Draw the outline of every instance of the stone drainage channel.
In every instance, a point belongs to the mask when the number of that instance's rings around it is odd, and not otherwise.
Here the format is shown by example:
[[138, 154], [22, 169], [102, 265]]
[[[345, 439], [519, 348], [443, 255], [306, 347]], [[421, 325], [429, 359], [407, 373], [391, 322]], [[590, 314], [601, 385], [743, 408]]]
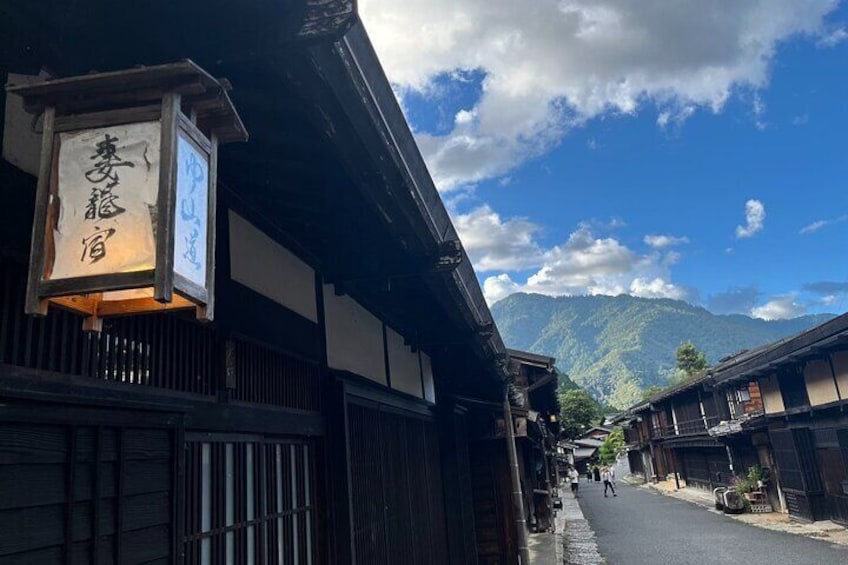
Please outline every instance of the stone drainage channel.
[[562, 498], [563, 507], [557, 517], [557, 531], [562, 533], [562, 550], [563, 554], [561, 563], [565, 565], [603, 565], [605, 561], [598, 551], [595, 534], [585, 517], [576, 499], [566, 493]]

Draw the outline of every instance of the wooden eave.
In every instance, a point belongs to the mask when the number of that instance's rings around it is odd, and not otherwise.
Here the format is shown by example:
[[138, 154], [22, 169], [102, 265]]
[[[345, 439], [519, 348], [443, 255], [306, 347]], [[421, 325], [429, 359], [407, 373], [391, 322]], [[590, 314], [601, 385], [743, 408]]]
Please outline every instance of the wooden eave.
[[[74, 76], [97, 70], [151, 67], [189, 57], [209, 73], [197, 76], [200, 86], [210, 84], [215, 75], [231, 80], [233, 91], [217, 90], [225, 104], [230, 96], [251, 134], [250, 143], [225, 145], [219, 151], [219, 178], [226, 200], [342, 290], [361, 302], [411, 342], [449, 366], [465, 367], [460, 380], [509, 380], [506, 351], [468, 258], [450, 271], [427, 270], [444, 245], [458, 238], [368, 38], [355, 16], [355, 2], [331, 0], [288, 0], [234, 5], [223, 0], [153, 1], [142, 9], [114, 11], [106, 0], [84, 0], [57, 11], [49, 0], [32, 0], [25, 9], [13, 8], [8, 24], [26, 31], [3, 40], [11, 55], [2, 70], [33, 75], [43, 68], [55, 76]], [[91, 16], [109, 11], [109, 18]]]
[[175, 92], [184, 96], [184, 103], [197, 113], [197, 119], [203, 130], [215, 133], [220, 143], [248, 141], [247, 131], [226, 90], [229, 86], [228, 82], [217, 80], [190, 59], [177, 62], [110, 72], [96, 73], [17, 86], [9, 85], [6, 90], [23, 98], [25, 107], [30, 113], [39, 114], [48, 106], [57, 108], [58, 113], [66, 115], [123, 107], [138, 107], [147, 104], [158, 104], [166, 92]]
[[[338, 100], [347, 119], [355, 126], [357, 134], [368, 149], [370, 158], [379, 171], [375, 182], [362, 182], [359, 189], [382, 211], [395, 210], [394, 214], [383, 214], [383, 219], [412, 253], [434, 254], [440, 243], [459, 239], [430, 176], [410, 130], [361, 23], [356, 23], [340, 41], [331, 45], [322, 44], [310, 48], [311, 62], [317, 73], [322, 76]], [[455, 270], [423, 278], [426, 286], [439, 297], [445, 311], [454, 319], [454, 323], [471, 331], [494, 322], [467, 256]], [[506, 358], [506, 349], [496, 327], [491, 335], [469, 343], [481, 359]], [[349, 169], [361, 168], [361, 162], [347, 162]]]
[[836, 347], [842, 343], [848, 342], [848, 314], [844, 314], [825, 323], [756, 350], [755, 354], [739, 360], [734, 360], [710, 370], [713, 375], [713, 379], [718, 386], [729, 385], [744, 380], [752, 380], [766, 371], [770, 371], [784, 364], [795, 362], [802, 358], [819, 354], [823, 350]]

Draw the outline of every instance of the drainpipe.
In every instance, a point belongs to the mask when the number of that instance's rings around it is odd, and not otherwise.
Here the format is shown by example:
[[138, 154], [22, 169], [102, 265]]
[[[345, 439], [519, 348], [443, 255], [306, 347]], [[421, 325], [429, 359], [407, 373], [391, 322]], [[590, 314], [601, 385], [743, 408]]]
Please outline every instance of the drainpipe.
[[504, 386], [504, 412], [508, 459], [512, 486], [512, 497], [520, 561], [521, 565], [530, 565], [528, 542], [528, 537], [523, 502], [523, 496], [520, 482], [514, 431], [514, 425], [511, 410], [508, 386]]
[[543, 437], [542, 446], [542, 450], [543, 464], [545, 476], [545, 481], [547, 489], [547, 498], [549, 526], [551, 530], [554, 528], [553, 507], [553, 501], [550, 469], [546, 446], [544, 438]]

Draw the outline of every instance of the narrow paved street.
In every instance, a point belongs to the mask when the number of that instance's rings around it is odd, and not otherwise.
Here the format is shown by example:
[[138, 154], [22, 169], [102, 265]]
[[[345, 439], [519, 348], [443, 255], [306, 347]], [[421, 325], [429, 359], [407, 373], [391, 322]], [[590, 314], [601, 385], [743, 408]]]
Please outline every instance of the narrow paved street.
[[619, 497], [603, 498], [603, 486], [582, 482], [580, 488], [580, 505], [587, 520], [596, 534], [598, 549], [609, 565], [702, 565], [740, 563], [748, 565], [848, 564], [848, 547], [835, 546], [824, 542], [800, 536], [769, 531], [744, 524], [692, 504], [664, 496], [655, 492], [618, 483]]

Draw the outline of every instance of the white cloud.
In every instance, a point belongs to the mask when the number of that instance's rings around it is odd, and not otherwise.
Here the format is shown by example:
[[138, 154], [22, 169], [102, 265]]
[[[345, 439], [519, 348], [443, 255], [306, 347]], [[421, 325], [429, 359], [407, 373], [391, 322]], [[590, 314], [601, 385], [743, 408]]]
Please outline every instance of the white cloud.
[[631, 271], [639, 260], [637, 255], [614, 238], [596, 238], [589, 228], [584, 226], [572, 233], [564, 245], [554, 247], [546, 252], [542, 268], [528, 279], [527, 287], [544, 294], [580, 294], [591, 293], [599, 287], [608, 285], [617, 276], [625, 275]]
[[844, 27], [838, 27], [823, 35], [820, 38], [816, 43], [816, 46], [820, 48], [826, 48], [833, 47], [847, 39], [848, 39], [848, 34]]
[[848, 215], [844, 215], [836, 218], [824, 220], [819, 220], [811, 223], [805, 226], [800, 230], [799, 234], [806, 234], [813, 233], [826, 226], [842, 222], [848, 219]]
[[777, 320], [794, 318], [803, 315], [807, 312], [807, 307], [796, 302], [797, 294], [791, 292], [790, 294], [780, 295], [774, 297], [761, 306], [755, 307], [750, 311], [753, 317], [769, 320]]
[[510, 295], [520, 291], [520, 285], [514, 282], [508, 274], [504, 273], [499, 275], [489, 277], [484, 281], [483, 290], [486, 300], [490, 305]]
[[680, 262], [682, 255], [680, 252], [674, 251], [667, 251], [663, 257], [662, 261], [664, 265], [670, 266]]
[[534, 240], [534, 235], [541, 229], [537, 225], [523, 218], [512, 218], [504, 220], [487, 205], [483, 205], [466, 214], [454, 214], [453, 221], [462, 242], [476, 270], [481, 273], [497, 270], [513, 271], [538, 266], [543, 252]]
[[764, 119], [767, 109], [766, 103], [758, 93], [755, 93], [752, 103], [752, 111], [754, 118], [755, 127], [761, 131], [765, 130], [768, 126], [768, 123]]
[[823, 296], [820, 300], [823, 305], [828, 306], [835, 304], [838, 300], [838, 297], [835, 295], [825, 295], [827, 296]]
[[473, 122], [475, 118], [475, 114], [473, 111], [461, 110], [455, 114], [455, 125], [462, 125], [469, 124]]
[[663, 129], [667, 128], [670, 125], [680, 127], [696, 112], [697, 108], [696, 106], [691, 104], [669, 110], [664, 110], [659, 112], [656, 122], [659, 127]]
[[514, 292], [527, 292], [551, 295], [607, 295], [630, 294], [643, 297], [684, 299], [689, 295], [689, 291], [670, 282], [670, 267], [681, 258], [675, 251], [665, 254], [654, 252], [644, 255], [638, 254], [613, 237], [597, 237], [588, 224], [582, 224], [571, 234], [565, 243], [546, 250], [537, 256], [539, 262], [535, 270], [523, 283], [515, 280], [505, 273], [485, 279], [483, 286], [487, 300], [492, 302]]
[[802, 228], [799, 233], [804, 234], [810, 233], [814, 232], [827, 225], [829, 222], [825, 220], [818, 220], [807, 225]]
[[689, 239], [684, 236], [678, 237], [670, 235], [664, 235], [654, 234], [644, 236], [644, 242], [651, 247], [658, 249], [662, 249], [679, 245], [689, 243]]
[[843, 40], [845, 31], [829, 27], [824, 17], [838, 6], [837, 0], [756, 0], [724, 3], [719, 10], [713, 3], [696, 0], [673, 2], [634, 2], [630, 0], [535, 0], [527, 3], [510, 0], [433, 0], [424, 3], [401, 0], [360, 0], [360, 12], [386, 72], [400, 93], [415, 90], [439, 98], [433, 87], [436, 77], [463, 77], [471, 70], [483, 75], [482, 94], [473, 107], [457, 114], [452, 130], [445, 134], [419, 133], [420, 146], [439, 188], [447, 190], [503, 174], [559, 142], [566, 131], [602, 114], [633, 114], [646, 105], [657, 107], [659, 124], [680, 123], [699, 109], [718, 112], [736, 91], [759, 91], [768, 85], [769, 70], [780, 43], [800, 34], [818, 40], [823, 47]]
[[793, 126], [803, 126], [809, 123], [809, 113], [805, 113], [800, 115], [793, 117], [791, 122]]
[[686, 290], [679, 287], [660, 278], [656, 278], [652, 280], [648, 280], [640, 278], [636, 278], [631, 282], [630, 289], [630, 293], [635, 296], [646, 298], [670, 298], [678, 300], [684, 300], [688, 295]]
[[751, 237], [763, 229], [763, 224], [766, 214], [764, 206], [760, 200], [751, 199], [746, 202], [745, 209], [746, 226], [736, 226], [736, 234], [737, 238], [747, 238]]

